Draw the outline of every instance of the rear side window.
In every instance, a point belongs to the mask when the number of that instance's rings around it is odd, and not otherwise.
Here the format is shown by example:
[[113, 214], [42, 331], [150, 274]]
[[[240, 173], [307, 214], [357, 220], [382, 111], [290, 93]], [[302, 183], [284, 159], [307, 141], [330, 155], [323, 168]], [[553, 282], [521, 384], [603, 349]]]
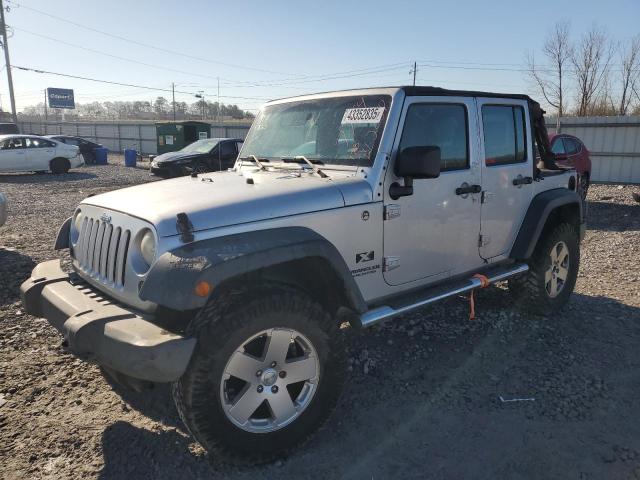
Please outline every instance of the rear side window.
[[456, 104], [414, 104], [409, 107], [406, 116], [405, 123], [400, 144], [400, 152], [408, 147], [423, 146], [436, 146], [440, 148], [441, 154], [441, 171], [464, 169], [469, 168], [467, 113], [464, 105]]
[[236, 143], [234, 142], [225, 142], [221, 144], [221, 155], [223, 156], [234, 155], [237, 153], [236, 148]]
[[519, 106], [493, 105], [484, 105], [482, 109], [482, 115], [485, 151], [485, 162], [487, 166], [512, 164], [526, 162], [526, 149], [525, 118], [524, 109]]
[[566, 154], [564, 144], [562, 138], [556, 138], [552, 146], [552, 153], [557, 154]]
[[564, 142], [564, 146], [566, 153], [566, 154], [571, 155], [578, 153], [580, 149], [579, 144], [574, 139], [565, 137], [563, 140]]

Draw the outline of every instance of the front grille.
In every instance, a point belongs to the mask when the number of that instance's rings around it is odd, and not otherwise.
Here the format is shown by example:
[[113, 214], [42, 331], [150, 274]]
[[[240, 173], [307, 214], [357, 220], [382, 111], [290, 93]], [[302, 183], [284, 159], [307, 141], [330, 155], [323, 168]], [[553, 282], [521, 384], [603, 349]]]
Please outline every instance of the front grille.
[[84, 216], [79, 236], [74, 249], [74, 256], [79, 267], [87, 274], [97, 279], [103, 283], [111, 284], [119, 287], [124, 286], [128, 250], [132, 231], [102, 220]]

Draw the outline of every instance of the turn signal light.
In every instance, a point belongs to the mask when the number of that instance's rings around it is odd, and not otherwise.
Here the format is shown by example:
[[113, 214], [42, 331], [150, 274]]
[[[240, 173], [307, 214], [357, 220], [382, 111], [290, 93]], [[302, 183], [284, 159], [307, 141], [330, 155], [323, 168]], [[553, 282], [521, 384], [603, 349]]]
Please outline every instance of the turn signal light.
[[208, 297], [212, 290], [212, 285], [208, 282], [203, 280], [196, 283], [195, 288], [194, 290], [196, 295], [202, 297]]

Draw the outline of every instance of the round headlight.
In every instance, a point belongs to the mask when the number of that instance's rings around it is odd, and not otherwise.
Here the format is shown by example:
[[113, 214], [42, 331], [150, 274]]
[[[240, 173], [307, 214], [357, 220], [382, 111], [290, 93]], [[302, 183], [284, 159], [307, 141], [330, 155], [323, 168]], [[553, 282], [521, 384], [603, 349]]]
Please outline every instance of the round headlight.
[[143, 236], [140, 242], [140, 252], [143, 258], [148, 265], [151, 266], [155, 259], [156, 253], [156, 243], [155, 238], [151, 230], [147, 230], [147, 231]]

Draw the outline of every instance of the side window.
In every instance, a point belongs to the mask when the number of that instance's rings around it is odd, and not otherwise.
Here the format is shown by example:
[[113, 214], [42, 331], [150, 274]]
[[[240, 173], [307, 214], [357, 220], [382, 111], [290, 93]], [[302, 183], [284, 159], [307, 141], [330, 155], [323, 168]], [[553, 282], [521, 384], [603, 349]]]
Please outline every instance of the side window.
[[3, 145], [3, 149], [18, 149], [25, 148], [25, 140], [22, 136], [17, 138], [11, 138], [5, 141]]
[[73, 146], [78, 146], [82, 143], [80, 141], [74, 138], [66, 138], [65, 141], [66, 144], [75, 145]]
[[237, 153], [236, 149], [236, 145], [235, 142], [225, 142], [221, 144], [221, 156], [231, 156], [236, 154]]
[[239, 153], [242, 147], [243, 143], [242, 141], [238, 142], [237, 143], [237, 150]]
[[464, 169], [469, 168], [467, 113], [464, 105], [456, 104], [412, 104], [407, 112], [399, 149], [401, 152], [404, 148], [419, 146], [436, 146], [440, 148], [441, 154], [441, 171]]
[[553, 143], [552, 148], [552, 153], [557, 154], [566, 154], [564, 145], [563, 140], [561, 137], [557, 137]]
[[580, 149], [580, 148], [577, 142], [573, 139], [565, 137], [563, 140], [564, 142], [564, 147], [566, 151], [566, 154], [571, 155], [577, 154]]
[[482, 109], [482, 115], [485, 151], [485, 162], [487, 166], [503, 165], [526, 162], [526, 149], [525, 118], [524, 109], [519, 106], [493, 105], [484, 105]]

